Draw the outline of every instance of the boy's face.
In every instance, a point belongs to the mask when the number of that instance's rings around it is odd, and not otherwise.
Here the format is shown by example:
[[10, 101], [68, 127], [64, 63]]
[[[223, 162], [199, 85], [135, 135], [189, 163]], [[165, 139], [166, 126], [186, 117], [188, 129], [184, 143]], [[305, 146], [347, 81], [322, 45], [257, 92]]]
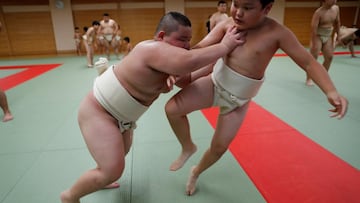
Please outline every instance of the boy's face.
[[218, 5], [218, 11], [222, 13], [226, 13], [227, 11], [227, 4], [226, 3], [222, 3]]
[[103, 20], [106, 22], [109, 22], [110, 18], [109, 16], [103, 16]]
[[179, 24], [179, 29], [176, 31], [164, 36], [163, 39], [163, 41], [174, 46], [186, 49], [190, 49], [190, 43], [192, 36], [192, 31], [191, 27], [187, 27], [180, 25]]
[[259, 0], [233, 0], [232, 3], [230, 11], [232, 17], [234, 21], [237, 25], [239, 30], [250, 29], [254, 27], [255, 27], [266, 17], [272, 6], [272, 4], [267, 5], [264, 9], [262, 6]]
[[330, 6], [335, 5], [337, 1], [338, 0], [325, 0], [324, 3]]

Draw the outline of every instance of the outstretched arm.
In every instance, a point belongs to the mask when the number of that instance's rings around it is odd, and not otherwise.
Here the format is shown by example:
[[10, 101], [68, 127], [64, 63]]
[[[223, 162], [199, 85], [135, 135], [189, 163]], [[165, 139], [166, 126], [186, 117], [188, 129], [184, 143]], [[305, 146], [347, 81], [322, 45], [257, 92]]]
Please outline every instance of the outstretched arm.
[[[210, 63], [214, 62], [219, 58], [223, 56], [232, 51], [235, 47], [244, 43], [243, 33], [239, 33], [235, 27], [230, 27], [227, 31], [220, 43], [200, 49], [194, 49], [188, 50], [170, 45], [167, 43], [159, 43], [155, 46], [149, 47], [149, 49], [144, 49], [147, 54], [146, 59], [146, 64], [155, 69], [161, 72], [169, 73], [167, 74], [171, 75], [182, 76], [187, 74], [200, 68]], [[165, 58], [167, 60], [160, 60]], [[158, 58], [159, 60], [153, 60]]]
[[332, 81], [328, 73], [324, 67], [301, 45], [292, 32], [287, 29], [280, 35], [280, 48], [284, 50], [293, 60], [297, 64], [308, 73], [313, 80], [320, 88], [324, 93], [326, 95], [329, 102], [334, 108], [329, 110], [334, 113], [330, 117], [336, 117], [340, 119], [344, 117], [347, 111], [348, 106], [348, 102], [345, 97], [341, 96], [337, 91], [335, 86]]
[[226, 26], [228, 22], [228, 20], [224, 20], [226, 21], [221, 21], [217, 26], [212, 29], [211, 30], [202, 40], [193, 47], [192, 47], [193, 49], [206, 47], [220, 42], [224, 36], [226, 32]]

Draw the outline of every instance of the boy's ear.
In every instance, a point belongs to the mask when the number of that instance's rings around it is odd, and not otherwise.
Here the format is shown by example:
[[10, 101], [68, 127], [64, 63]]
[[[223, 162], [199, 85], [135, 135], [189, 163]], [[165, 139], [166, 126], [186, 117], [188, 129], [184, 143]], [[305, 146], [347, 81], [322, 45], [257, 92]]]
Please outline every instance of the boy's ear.
[[165, 33], [164, 31], [160, 31], [156, 34], [155, 38], [156, 36], [156, 40], [162, 41], [164, 39]]
[[273, 3], [271, 3], [267, 5], [264, 9], [265, 14], [267, 15], [270, 11], [273, 5]]

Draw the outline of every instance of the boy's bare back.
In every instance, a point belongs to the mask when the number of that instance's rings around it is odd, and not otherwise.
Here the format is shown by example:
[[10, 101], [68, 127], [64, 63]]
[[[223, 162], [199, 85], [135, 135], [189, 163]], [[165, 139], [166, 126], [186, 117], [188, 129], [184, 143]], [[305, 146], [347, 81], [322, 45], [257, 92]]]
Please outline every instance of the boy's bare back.
[[[179, 29], [186, 29], [179, 32], [173, 32], [172, 36], [166, 37], [168, 42], [164, 40], [149, 40], [141, 42], [135, 46], [133, 50], [119, 63], [114, 67], [114, 73], [120, 82], [134, 98], [144, 105], [150, 105], [161, 93], [165, 93], [171, 90], [167, 84], [169, 76], [183, 76], [196, 69], [203, 66], [212, 61], [204, 60], [212, 56], [218, 56], [222, 53], [237, 46], [237, 43], [243, 43], [240, 39], [241, 34], [237, 33], [234, 27], [228, 30], [228, 37], [224, 37], [221, 43], [211, 47], [208, 47], [208, 51], [204, 50], [188, 50], [189, 44], [191, 37], [191, 28], [180, 27]], [[237, 40], [236, 44], [233, 40]]]
[[[124, 87], [128, 90], [131, 95], [140, 100], [144, 104], [150, 105], [158, 96], [162, 93], [168, 92], [169, 90], [166, 84], [166, 81], [170, 74], [174, 69], [170, 68], [164, 72], [154, 69], [155, 66], [164, 66], [162, 65], [158, 65], [154, 63], [154, 68], [151, 63], [157, 59], [158, 63], [166, 63], [167, 57], [164, 58], [161, 54], [156, 55], [155, 53], [159, 52], [163, 49], [168, 48], [170, 52], [175, 51], [182, 51], [178, 49], [173, 49], [167, 43], [159, 41], [152, 40], [148, 40], [140, 43], [134, 47], [133, 51], [125, 57], [124, 57], [122, 61], [115, 66], [114, 71], [115, 74]], [[146, 61], [147, 58], [152, 58], [152, 60]], [[150, 53], [155, 57], [149, 56]], [[142, 78], [139, 81], [139, 75]]]

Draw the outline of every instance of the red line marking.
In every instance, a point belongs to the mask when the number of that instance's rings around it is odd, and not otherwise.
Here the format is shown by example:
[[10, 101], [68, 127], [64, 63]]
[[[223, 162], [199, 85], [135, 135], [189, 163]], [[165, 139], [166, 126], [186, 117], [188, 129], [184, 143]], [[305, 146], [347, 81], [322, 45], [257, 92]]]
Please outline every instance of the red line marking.
[[26, 69], [22, 71], [5, 77], [4, 78], [0, 78], [0, 87], [5, 91], [10, 89], [25, 82], [38, 76], [57, 67], [61, 65], [62, 64], [48, 64], [44, 65], [33, 65], [13, 66], [2, 66], [1, 65], [0, 70], [15, 69]]
[[[230, 151], [255, 185], [268, 203], [351, 203], [360, 202], [360, 171], [327, 150], [281, 120], [252, 101], [243, 124], [229, 147]], [[216, 128], [217, 117], [219, 112], [218, 108], [209, 108], [201, 111], [212, 126]], [[276, 57], [284, 57], [288, 54], [281, 53], [273, 55]], [[335, 55], [351, 54], [349, 52], [335, 52]]]
[[[359, 187], [360, 189], [360, 174], [358, 170], [308, 138], [269, 112], [252, 102], [243, 124], [229, 148], [230, 151], [248, 175], [268, 203], [351, 203], [360, 202]], [[201, 110], [211, 125], [215, 128], [218, 114], [218, 108]]]
[[[343, 51], [341, 52], [334, 52], [334, 55], [347, 55], [351, 54], [351, 53], [347, 51]], [[283, 57], [288, 56], [287, 54], [283, 53], [278, 53], [273, 56], [278, 57]], [[360, 51], [356, 51], [353, 53], [357, 54], [360, 54]], [[319, 54], [322, 55], [322, 53]]]

